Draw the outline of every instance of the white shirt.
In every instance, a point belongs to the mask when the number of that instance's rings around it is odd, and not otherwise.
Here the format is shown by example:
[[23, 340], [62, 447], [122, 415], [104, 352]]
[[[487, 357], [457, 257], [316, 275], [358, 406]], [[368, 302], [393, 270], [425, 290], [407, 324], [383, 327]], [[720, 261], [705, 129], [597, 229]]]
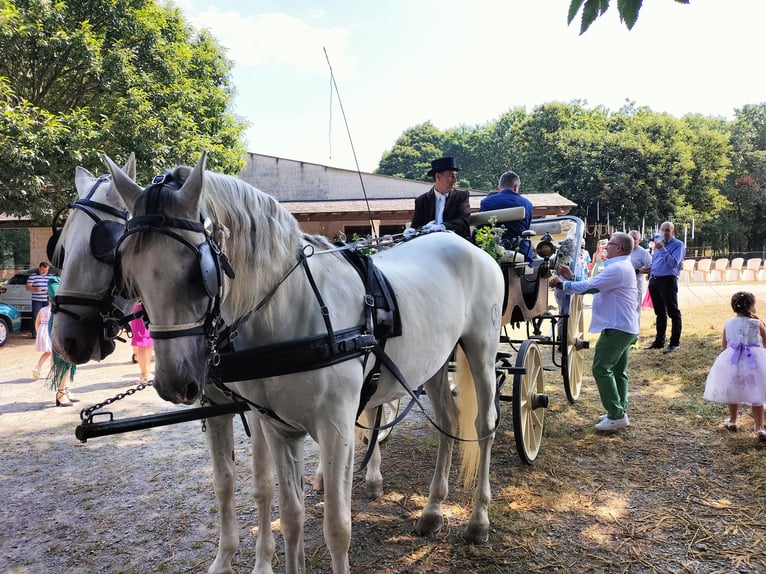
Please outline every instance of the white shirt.
[[[630, 258], [634, 269], [638, 270], [639, 268], [652, 266], [651, 265], [652, 258], [650, 253], [640, 245], [636, 245], [631, 253]], [[645, 280], [645, 274], [636, 272], [636, 281], [639, 292], [639, 296], [643, 291]]]
[[449, 194], [443, 194], [435, 190], [434, 189], [435, 199], [435, 219], [436, 224], [442, 224], [443, 222], [442, 218], [447, 196]]
[[589, 332], [596, 333], [606, 329], [614, 329], [633, 334], [639, 334], [639, 318], [636, 304], [637, 296], [636, 278], [635, 271], [628, 255], [607, 259], [604, 263], [604, 268], [597, 276], [590, 280], [582, 281], [564, 281], [562, 288], [566, 294], [577, 293], [594, 293], [592, 308], [592, 317]]

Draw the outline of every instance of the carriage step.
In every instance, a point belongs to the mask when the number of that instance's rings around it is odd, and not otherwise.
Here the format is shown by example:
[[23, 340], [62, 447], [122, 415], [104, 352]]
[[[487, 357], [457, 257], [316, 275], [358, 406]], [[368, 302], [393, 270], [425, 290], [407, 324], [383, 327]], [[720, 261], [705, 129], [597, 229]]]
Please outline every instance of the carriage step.
[[542, 367], [544, 371], [550, 371], [548, 372], [555, 371], [559, 371], [560, 369], [561, 368], [555, 365], [546, 365]]

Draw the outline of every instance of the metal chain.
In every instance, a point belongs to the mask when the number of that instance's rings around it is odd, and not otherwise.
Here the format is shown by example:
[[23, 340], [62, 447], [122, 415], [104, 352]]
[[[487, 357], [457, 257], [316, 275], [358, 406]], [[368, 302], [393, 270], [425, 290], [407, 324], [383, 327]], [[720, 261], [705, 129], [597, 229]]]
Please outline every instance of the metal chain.
[[146, 381], [148, 382], [141, 383], [132, 388], [128, 389], [124, 393], [119, 393], [113, 397], [82, 410], [80, 414], [81, 420], [86, 423], [91, 421], [92, 416], [94, 412], [100, 409], [146, 388], [153, 386], [153, 381]]

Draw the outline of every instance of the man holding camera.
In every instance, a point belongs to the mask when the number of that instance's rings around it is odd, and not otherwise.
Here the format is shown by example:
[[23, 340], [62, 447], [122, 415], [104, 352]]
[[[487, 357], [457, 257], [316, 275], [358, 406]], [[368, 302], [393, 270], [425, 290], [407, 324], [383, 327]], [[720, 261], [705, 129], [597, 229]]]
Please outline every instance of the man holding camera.
[[676, 351], [680, 348], [680, 339], [682, 328], [682, 318], [678, 303], [678, 277], [680, 273], [685, 255], [685, 248], [684, 243], [674, 236], [674, 224], [667, 221], [662, 223], [659, 235], [655, 237], [649, 284], [649, 290], [656, 317], [656, 336], [654, 342], [646, 349], [663, 349], [665, 342], [668, 316], [671, 320], [671, 334], [669, 344], [663, 353], [670, 353]]

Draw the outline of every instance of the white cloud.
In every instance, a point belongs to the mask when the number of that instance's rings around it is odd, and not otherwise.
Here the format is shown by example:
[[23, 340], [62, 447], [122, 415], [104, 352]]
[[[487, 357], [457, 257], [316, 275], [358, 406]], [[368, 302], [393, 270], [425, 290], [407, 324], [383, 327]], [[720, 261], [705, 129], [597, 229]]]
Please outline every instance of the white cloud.
[[248, 16], [234, 11], [223, 11], [213, 7], [195, 15], [192, 22], [196, 27], [208, 29], [227, 50], [227, 56], [241, 67], [262, 67], [279, 70], [290, 68], [298, 72], [314, 74], [327, 74], [328, 70], [323, 48], [328, 50], [334, 69], [348, 76], [353, 72], [352, 62], [348, 55], [350, 32], [342, 27], [315, 27], [308, 21], [283, 13], [272, 12]]

